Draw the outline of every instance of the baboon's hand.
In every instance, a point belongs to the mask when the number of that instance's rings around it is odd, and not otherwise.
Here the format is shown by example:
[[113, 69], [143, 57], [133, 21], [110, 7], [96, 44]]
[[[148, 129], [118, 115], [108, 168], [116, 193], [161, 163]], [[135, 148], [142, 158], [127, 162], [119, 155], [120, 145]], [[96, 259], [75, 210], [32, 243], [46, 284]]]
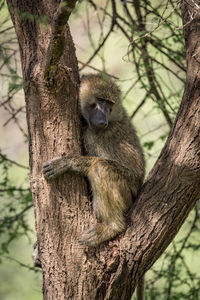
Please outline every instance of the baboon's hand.
[[51, 160], [44, 163], [43, 166], [43, 173], [45, 178], [48, 179], [53, 179], [66, 172], [67, 170], [66, 162], [62, 159], [64, 158], [55, 158]]

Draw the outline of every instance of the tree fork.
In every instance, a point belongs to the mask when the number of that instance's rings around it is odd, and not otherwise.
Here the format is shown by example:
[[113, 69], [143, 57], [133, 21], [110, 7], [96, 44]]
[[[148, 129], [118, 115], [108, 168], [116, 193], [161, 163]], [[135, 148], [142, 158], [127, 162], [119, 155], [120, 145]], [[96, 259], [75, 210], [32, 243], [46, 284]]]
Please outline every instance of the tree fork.
[[[32, 0], [7, 0], [19, 43], [22, 63], [29, 135], [29, 143], [31, 178], [31, 185], [35, 210], [36, 227], [42, 265], [43, 277], [43, 289], [44, 299], [130, 299], [138, 280], [148, 270], [169, 244], [172, 240], [200, 195], [200, 157], [199, 153], [200, 135], [199, 119], [200, 111], [200, 70], [199, 66], [200, 30], [197, 8], [192, 1], [182, 1], [182, 11], [187, 54], [187, 82], [181, 105], [172, 131], [154, 167], [150, 173], [138, 199], [134, 204], [130, 217], [130, 222], [126, 232], [115, 239], [97, 248], [89, 249], [79, 245], [77, 241], [84, 229], [94, 222], [91, 206], [87, 198], [86, 187], [83, 178], [66, 174], [62, 177], [49, 183], [44, 180], [41, 170], [43, 162], [57, 156], [81, 153], [80, 136], [80, 124], [78, 112], [78, 86], [79, 82], [77, 62], [75, 55], [75, 51], [68, 27], [66, 26], [65, 38], [66, 44], [63, 48], [63, 53], [56, 54], [56, 68], [51, 72], [52, 59], [48, 60], [49, 47], [53, 32], [53, 22], [60, 6], [52, 0], [44, 2], [40, 0], [35, 1], [33, 6]], [[47, 15], [48, 20], [45, 26], [38, 21]], [[34, 17], [33, 22], [26, 16], [27, 12]], [[51, 70], [45, 74], [43, 61], [46, 65], [45, 70]]]

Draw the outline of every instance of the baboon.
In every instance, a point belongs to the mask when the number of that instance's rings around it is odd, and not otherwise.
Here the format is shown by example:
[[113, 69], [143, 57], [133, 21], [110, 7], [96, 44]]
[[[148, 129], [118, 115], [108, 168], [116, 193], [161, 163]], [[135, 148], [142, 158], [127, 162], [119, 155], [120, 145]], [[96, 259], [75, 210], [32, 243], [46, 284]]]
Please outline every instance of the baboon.
[[121, 103], [120, 91], [117, 85], [109, 78], [101, 74], [89, 74], [82, 77], [80, 88], [80, 106], [81, 112], [86, 124], [83, 127], [83, 136], [84, 156], [71, 156], [59, 158], [55, 158], [47, 162], [43, 166], [43, 172], [46, 179], [52, 179], [66, 172], [71, 172], [80, 174], [88, 177], [93, 193], [93, 208], [98, 220], [97, 224], [91, 227], [83, 233], [79, 241], [82, 244], [88, 246], [96, 246], [104, 242], [113, 238], [125, 229], [125, 214], [131, 206], [133, 200], [137, 195], [140, 187], [143, 181], [144, 173], [144, 162], [143, 153], [137, 136], [134, 128]]

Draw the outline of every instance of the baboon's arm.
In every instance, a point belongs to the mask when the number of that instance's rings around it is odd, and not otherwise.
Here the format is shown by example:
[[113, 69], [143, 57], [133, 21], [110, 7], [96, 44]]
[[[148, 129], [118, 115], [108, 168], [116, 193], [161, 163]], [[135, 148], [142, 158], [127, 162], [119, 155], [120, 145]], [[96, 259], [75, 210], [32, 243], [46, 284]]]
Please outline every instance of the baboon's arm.
[[79, 174], [83, 176], [88, 176], [91, 167], [94, 167], [100, 163], [105, 165], [106, 168], [111, 168], [116, 171], [121, 175], [128, 179], [128, 181], [132, 181], [134, 179], [132, 178], [137, 179], [138, 175], [136, 171], [130, 170], [127, 168], [119, 164], [115, 161], [104, 159], [105, 158], [86, 156], [65, 156], [67, 157], [55, 158], [43, 164], [43, 171], [45, 178], [52, 179], [57, 177], [62, 174], [66, 172], [74, 172]]
[[43, 172], [45, 177], [49, 179], [52, 179], [57, 177], [67, 172], [75, 172], [80, 174], [84, 176], [88, 175], [89, 168], [98, 158], [93, 157], [75, 156], [66, 156], [64, 157], [58, 158], [54, 158], [50, 160], [43, 164]]

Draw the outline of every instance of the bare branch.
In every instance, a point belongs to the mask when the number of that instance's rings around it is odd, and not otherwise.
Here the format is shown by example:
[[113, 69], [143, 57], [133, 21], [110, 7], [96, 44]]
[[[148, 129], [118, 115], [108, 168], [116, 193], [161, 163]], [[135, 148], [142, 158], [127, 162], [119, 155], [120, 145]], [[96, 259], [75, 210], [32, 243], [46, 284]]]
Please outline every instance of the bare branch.
[[130, 118], [133, 119], [136, 114], [139, 110], [145, 103], [147, 96], [148, 98], [148, 93], [147, 93], [140, 103], [131, 115]]
[[[103, 71], [101, 69], [91, 66], [92, 65], [87, 65], [87, 67], [95, 71], [99, 72]], [[119, 77], [113, 75], [104, 71], [104, 73], [108, 75], [110, 77], [111, 77], [116, 80], [119, 80]], [[85, 63], [79, 60], [78, 59], [78, 63], [80, 63], [80, 64], [85, 66]]]
[[6, 256], [6, 258], [17, 263], [18, 264], [22, 267], [27, 268], [29, 270], [31, 270], [35, 272], [35, 273], [40, 272], [41, 272], [41, 270], [34, 267], [32, 267], [21, 262], [20, 261], [9, 256]]
[[[13, 216], [8, 219], [7, 218], [7, 223], [11, 224], [13, 223], [22, 217], [25, 213], [27, 211], [33, 207], [33, 204], [30, 204], [17, 214]], [[2, 221], [2, 219], [0, 219], [1, 223]]]
[[29, 168], [21, 164], [17, 163], [17, 162], [10, 159], [5, 156], [7, 155], [3, 155], [1, 152], [1, 148], [0, 150], [0, 156], [2, 159], [7, 161], [11, 163], [16, 165], [17, 166], [21, 168], [28, 169], [29, 169]]
[[98, 53], [100, 50], [104, 45], [106, 41], [110, 35], [113, 31], [114, 27], [116, 24], [116, 10], [115, 3], [116, 2], [112, 1], [112, 7], [113, 13], [112, 20], [110, 28], [108, 32], [101, 43], [100, 43], [98, 47], [94, 52], [93, 54], [88, 60], [80, 69], [81, 72], [84, 68], [85, 67], [91, 62]]

